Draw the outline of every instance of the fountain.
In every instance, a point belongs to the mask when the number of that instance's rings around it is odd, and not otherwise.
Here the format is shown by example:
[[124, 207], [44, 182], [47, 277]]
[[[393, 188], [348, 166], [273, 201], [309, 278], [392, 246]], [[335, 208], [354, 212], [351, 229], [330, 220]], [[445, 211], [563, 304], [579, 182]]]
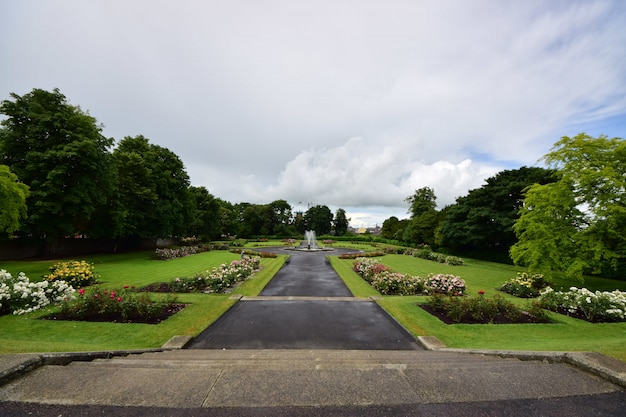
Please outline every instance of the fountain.
[[288, 249], [290, 250], [303, 251], [307, 252], [322, 251], [331, 251], [334, 249], [332, 248], [319, 247], [316, 238], [316, 232], [313, 230], [305, 231], [304, 240], [299, 246]]
[[314, 230], [308, 230], [310, 231], [305, 231], [305, 237], [307, 244], [307, 250], [316, 249], [317, 249], [317, 247], [316, 234]]

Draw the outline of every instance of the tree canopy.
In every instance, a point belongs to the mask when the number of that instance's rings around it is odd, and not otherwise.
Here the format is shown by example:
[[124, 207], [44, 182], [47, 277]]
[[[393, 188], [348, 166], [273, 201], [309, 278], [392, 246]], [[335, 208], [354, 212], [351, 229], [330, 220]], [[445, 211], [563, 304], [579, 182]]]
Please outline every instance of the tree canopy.
[[102, 128], [93, 117], [76, 106], [70, 105], [65, 97], [56, 88], [52, 93], [38, 88], [22, 96], [11, 94], [12, 100], [4, 100], [0, 105], [0, 112], [8, 117], [0, 123], [0, 163], [7, 165], [31, 191], [27, 201], [29, 216], [21, 229], [27, 233], [40, 237], [59, 237], [86, 233], [90, 227], [96, 210], [107, 205], [113, 191], [113, 168], [108, 150], [113, 145], [113, 139], [105, 138], [101, 133]]
[[439, 234], [440, 244], [457, 252], [476, 251], [495, 251], [507, 253], [517, 239], [513, 230], [513, 225], [519, 216], [519, 211], [523, 204], [524, 195], [523, 191], [528, 187], [536, 183], [545, 184], [557, 180], [554, 171], [536, 167], [522, 167], [515, 170], [504, 170], [487, 179], [485, 185], [477, 189], [470, 190], [467, 196], [457, 198], [455, 203], [447, 208], [444, 220], [440, 223]]
[[536, 184], [528, 189], [519, 220], [515, 224], [514, 228], [519, 240], [511, 249], [511, 256], [515, 263], [528, 266], [530, 270], [538, 271], [548, 274], [554, 271], [562, 271], [573, 277], [581, 279], [584, 272], [597, 273], [623, 268], [626, 261], [626, 156], [626, 142], [620, 138], [608, 139], [605, 135], [594, 138], [582, 133], [572, 138], [564, 137], [555, 144], [550, 153], [544, 156], [546, 163], [558, 172], [558, 181], [544, 185]]
[[21, 183], [16, 175], [11, 172], [8, 166], [4, 165], [0, 165], [0, 201], [3, 201], [0, 205], [0, 233], [12, 233], [18, 230], [20, 225], [20, 221], [26, 217], [27, 211], [27, 207], [26, 200], [29, 194], [29, 188], [25, 184]]

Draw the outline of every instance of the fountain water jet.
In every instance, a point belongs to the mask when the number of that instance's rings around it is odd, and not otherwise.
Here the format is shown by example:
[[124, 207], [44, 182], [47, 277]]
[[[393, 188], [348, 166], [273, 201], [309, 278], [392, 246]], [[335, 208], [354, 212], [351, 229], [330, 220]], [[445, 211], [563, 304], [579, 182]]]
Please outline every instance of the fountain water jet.
[[305, 237], [307, 244], [307, 249], [309, 250], [313, 249], [317, 249], [317, 247], [316, 234], [314, 230], [308, 230], [310, 231], [305, 231]]

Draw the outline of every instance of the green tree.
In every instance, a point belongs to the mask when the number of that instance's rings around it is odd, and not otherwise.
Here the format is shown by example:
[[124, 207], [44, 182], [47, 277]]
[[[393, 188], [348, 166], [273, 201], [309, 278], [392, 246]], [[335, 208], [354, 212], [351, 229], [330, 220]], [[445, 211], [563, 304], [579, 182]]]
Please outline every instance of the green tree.
[[315, 205], [317, 206], [310, 207], [304, 215], [304, 219], [307, 230], [314, 230], [317, 235], [321, 235], [330, 233], [332, 227], [333, 215], [330, 209], [325, 205]]
[[195, 187], [191, 186], [189, 189], [190, 195], [193, 202], [193, 211], [189, 227], [189, 234], [196, 236], [204, 240], [209, 240], [218, 238], [221, 234], [220, 215], [220, 211], [221, 207], [219, 201], [204, 187]]
[[409, 211], [411, 215], [410, 221], [403, 231], [402, 240], [412, 243], [433, 245], [435, 242], [435, 232], [439, 224], [440, 219], [436, 210], [436, 198], [434, 190], [429, 187], [424, 187], [415, 191], [414, 195], [406, 198], [405, 201], [410, 204]]
[[19, 229], [20, 224], [20, 220], [26, 218], [27, 210], [26, 200], [29, 194], [29, 188], [25, 184], [21, 183], [16, 175], [11, 172], [8, 166], [4, 165], [0, 165], [0, 200], [2, 203], [0, 206], [0, 233], [12, 233]]
[[626, 261], [626, 170], [626, 142], [620, 138], [609, 139], [605, 136], [594, 138], [582, 133], [572, 138], [564, 137], [555, 144], [551, 151], [543, 158], [549, 166], [557, 171], [559, 178], [557, 182], [543, 185], [535, 184], [528, 189], [520, 217], [513, 227], [519, 240], [511, 249], [511, 257], [516, 264], [528, 266], [530, 270], [549, 274], [553, 271], [563, 271], [569, 276], [581, 279], [584, 272], [599, 273], [603, 271], [623, 269]]
[[349, 219], [347, 218], [345, 210], [341, 208], [338, 208], [335, 214], [333, 224], [334, 230], [336, 235], [340, 236], [346, 234], [349, 224]]
[[409, 204], [409, 212], [412, 217], [417, 217], [424, 213], [431, 211], [436, 209], [436, 198], [435, 194], [434, 189], [428, 187], [424, 187], [416, 190], [415, 191], [414, 195], [408, 197], [404, 200]]
[[127, 137], [123, 139], [113, 153], [118, 168], [118, 205], [122, 223], [122, 236], [153, 237], [163, 237], [178, 236], [186, 234], [193, 209], [193, 203], [189, 190], [189, 179], [182, 162], [179, 157], [166, 148], [149, 143], [148, 139], [140, 135], [136, 137]]
[[277, 200], [269, 203], [270, 226], [269, 235], [289, 236], [291, 233], [290, 227], [292, 220], [292, 206], [285, 200]]
[[11, 94], [12, 100], [5, 100], [0, 105], [0, 112], [8, 117], [0, 123], [0, 163], [7, 165], [31, 191], [27, 201], [29, 216], [20, 228], [22, 232], [51, 239], [79, 234], [88, 234], [95, 214], [106, 207], [114, 189], [111, 156], [108, 150], [113, 145], [113, 139], [107, 139], [101, 134], [102, 128], [93, 117], [76, 106], [70, 105], [65, 96], [56, 89], [50, 92], [38, 88], [22, 96]]
[[381, 236], [386, 239], [396, 239], [396, 234], [399, 229], [400, 224], [400, 220], [395, 216], [391, 216], [390, 218], [386, 219], [383, 223], [381, 231]]
[[456, 252], [497, 252], [508, 254], [510, 248], [517, 240], [512, 226], [519, 217], [519, 211], [523, 204], [524, 197], [523, 192], [526, 188], [534, 184], [544, 184], [556, 181], [555, 171], [537, 167], [523, 167], [515, 170], [504, 170], [487, 179], [485, 184], [480, 188], [472, 190], [466, 196], [457, 198], [456, 203], [447, 208], [445, 217], [441, 223], [438, 233], [441, 245], [451, 249]]

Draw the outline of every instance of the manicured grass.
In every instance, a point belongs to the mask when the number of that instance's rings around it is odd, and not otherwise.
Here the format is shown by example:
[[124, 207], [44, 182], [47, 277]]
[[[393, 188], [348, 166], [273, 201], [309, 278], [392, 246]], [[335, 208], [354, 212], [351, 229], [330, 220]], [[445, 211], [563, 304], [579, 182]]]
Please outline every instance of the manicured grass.
[[[174, 335], [197, 335], [217, 319], [237, 301], [229, 299], [231, 294], [178, 294], [178, 301], [189, 304], [185, 309], [158, 325], [84, 322], [74, 321], [51, 321], [38, 319], [51, 313], [53, 308], [46, 309], [22, 316], [0, 315], [0, 353], [107, 350], [152, 348], [161, 346]], [[93, 256], [81, 258], [94, 263], [96, 273], [100, 275], [101, 286], [116, 288], [126, 285], [144, 286], [151, 283], [168, 281], [176, 277], [189, 276], [237, 258], [238, 255], [223, 251], [213, 251], [167, 261], [151, 260], [151, 253], [145, 252], [117, 255]], [[244, 295], [257, 295], [285, 262], [286, 256], [271, 259], [261, 259], [262, 269], [232, 292]], [[32, 262], [5, 262], [0, 267], [15, 273], [27, 269], [30, 278], [34, 279], [49, 272], [47, 268], [55, 261], [36, 261]]]
[[[626, 323], [603, 323], [595, 324], [554, 313], [548, 313], [555, 323], [547, 324], [470, 325], [461, 324], [447, 325], [417, 306], [427, 302], [428, 296], [384, 296], [378, 303], [392, 315], [410, 332], [416, 336], [431, 335], [437, 337], [448, 346], [456, 348], [520, 350], [561, 351], [597, 351], [626, 361]], [[518, 304], [526, 304], [528, 300], [520, 299], [495, 290], [504, 282], [514, 277], [520, 269], [509, 265], [466, 259], [466, 266], [451, 266], [403, 255], [386, 255], [378, 259], [383, 263], [398, 272], [408, 273], [425, 277], [430, 273], [449, 273], [457, 275], [466, 280], [467, 294], [474, 295], [480, 290], [484, 290], [487, 298], [497, 293]], [[353, 261], [331, 257], [331, 262], [353, 293], [364, 295], [373, 295], [362, 285], [370, 286], [351, 270]], [[587, 277], [584, 286], [590, 289], [609, 290], [619, 289], [626, 290], [626, 282]], [[579, 284], [560, 280], [557, 284], [566, 287]]]

